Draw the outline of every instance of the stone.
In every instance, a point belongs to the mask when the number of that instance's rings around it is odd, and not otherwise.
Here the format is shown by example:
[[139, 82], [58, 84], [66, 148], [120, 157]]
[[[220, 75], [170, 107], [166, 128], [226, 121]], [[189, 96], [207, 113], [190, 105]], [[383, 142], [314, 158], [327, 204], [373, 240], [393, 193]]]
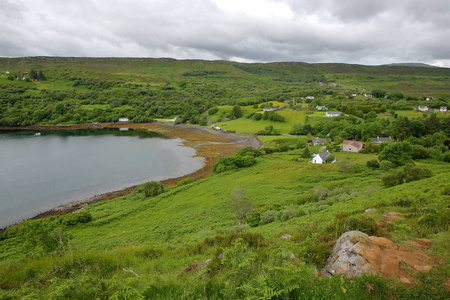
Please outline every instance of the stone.
[[363, 212], [368, 213], [375, 212], [378, 210], [374, 208], [370, 208], [368, 209], [367, 209]]
[[292, 237], [292, 236], [288, 234], [284, 234], [284, 235], [280, 237], [283, 239], [291, 239]]
[[[411, 284], [412, 280], [411, 276], [400, 268], [401, 263], [413, 270], [427, 273], [434, 267], [429, 263], [430, 259], [426, 254], [418, 252], [405, 251], [403, 247], [399, 247], [394, 243], [388, 239], [383, 237], [369, 236], [361, 231], [350, 231], [341, 235], [334, 245], [332, 254], [328, 259], [326, 267], [321, 270], [321, 274], [328, 276], [337, 275], [343, 275], [348, 278], [355, 277], [365, 274], [371, 274], [397, 277], [406, 284]], [[428, 244], [429, 240], [419, 241], [424, 244]], [[417, 241], [413, 242], [419, 245]]]

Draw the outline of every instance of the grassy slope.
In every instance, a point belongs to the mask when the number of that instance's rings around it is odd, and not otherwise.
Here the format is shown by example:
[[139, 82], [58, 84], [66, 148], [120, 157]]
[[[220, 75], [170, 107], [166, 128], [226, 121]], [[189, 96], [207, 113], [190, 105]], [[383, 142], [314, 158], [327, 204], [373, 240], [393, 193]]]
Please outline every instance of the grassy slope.
[[[333, 223], [337, 215], [343, 212], [352, 216], [362, 216], [365, 209], [377, 207], [378, 211], [370, 215], [377, 220], [383, 220], [382, 212], [391, 210], [410, 214], [415, 211], [414, 204], [422, 207], [436, 206], [445, 207], [449, 196], [440, 196], [450, 177], [450, 165], [429, 160], [419, 162], [434, 172], [435, 177], [390, 188], [384, 188], [381, 183], [382, 173], [365, 168], [364, 163], [376, 156], [350, 153], [336, 153], [337, 159], [361, 166], [359, 173], [341, 173], [338, 164], [326, 165], [313, 165], [302, 160], [296, 161], [301, 151], [296, 150], [284, 153], [268, 155], [257, 159], [257, 164], [249, 168], [215, 175], [186, 186], [175, 188], [157, 197], [133, 201], [130, 196], [89, 206], [84, 209], [92, 214], [94, 220], [87, 224], [66, 228], [66, 233], [71, 236], [71, 251], [60, 257], [52, 256], [29, 260], [25, 259], [26, 252], [22, 252], [20, 240], [12, 239], [3, 241], [0, 247], [2, 269], [10, 271], [18, 266], [24, 271], [16, 271], [13, 277], [4, 273], [0, 277], [5, 286], [21, 286], [24, 280], [29, 281], [17, 294], [29, 288], [41, 295], [49, 293], [68, 280], [65, 274], [71, 273], [72, 279], [90, 275], [100, 276], [102, 281], [111, 280], [120, 286], [126, 286], [133, 277], [121, 269], [130, 269], [141, 275], [132, 280], [134, 288], [142, 292], [151, 285], [162, 286], [174, 284], [185, 289], [196, 278], [183, 271], [191, 264], [200, 263], [213, 256], [217, 248], [205, 246], [201, 241], [219, 234], [226, 234], [242, 231], [262, 234], [275, 249], [280, 247], [311, 264], [311, 259], [307, 259], [309, 245], [318, 243], [325, 227]], [[278, 204], [282, 207], [306, 210], [312, 212], [306, 215], [247, 229], [239, 225], [233, 216], [229, 196], [236, 187], [246, 189], [246, 200], [256, 205]], [[394, 223], [390, 230], [381, 234], [397, 241], [419, 237], [433, 240], [432, 253], [446, 257], [445, 241], [449, 231], [436, 231], [417, 226], [418, 216], [413, 215]], [[355, 196], [348, 199], [330, 196], [328, 200], [317, 203], [297, 205], [297, 196], [313, 191], [315, 187], [325, 187], [331, 192], [344, 187], [351, 187]], [[447, 273], [445, 264], [433, 270], [437, 283]], [[398, 206], [398, 199], [410, 199], [413, 204]], [[294, 237], [292, 241], [281, 240], [280, 236], [287, 233]], [[53, 278], [60, 278], [61, 282], [50, 286], [48, 281]], [[32, 288], [36, 280], [43, 282], [42, 288]], [[332, 280], [324, 282], [325, 286], [334, 284]], [[327, 207], [317, 211], [317, 206]], [[17, 264], [14, 260], [23, 261]]]

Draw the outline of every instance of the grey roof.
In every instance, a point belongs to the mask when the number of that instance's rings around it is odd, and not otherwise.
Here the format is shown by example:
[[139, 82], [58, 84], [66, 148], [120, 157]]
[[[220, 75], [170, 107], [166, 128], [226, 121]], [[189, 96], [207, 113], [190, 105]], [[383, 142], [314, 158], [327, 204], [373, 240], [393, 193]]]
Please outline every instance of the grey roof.
[[326, 139], [324, 138], [313, 138], [312, 140], [313, 144], [320, 143], [326, 143]]
[[388, 141], [392, 141], [392, 138], [390, 137], [378, 137], [370, 139], [375, 143], [380, 143]]
[[324, 152], [319, 154], [319, 155], [323, 161], [325, 161], [327, 157], [331, 155], [328, 151]]

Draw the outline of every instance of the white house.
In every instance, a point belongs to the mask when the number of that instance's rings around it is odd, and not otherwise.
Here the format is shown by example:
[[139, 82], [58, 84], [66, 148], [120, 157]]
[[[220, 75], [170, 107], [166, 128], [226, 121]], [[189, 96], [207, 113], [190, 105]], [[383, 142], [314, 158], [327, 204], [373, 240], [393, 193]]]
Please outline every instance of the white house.
[[423, 111], [424, 112], [428, 111], [428, 106], [419, 106], [418, 109], [419, 111]]
[[314, 96], [307, 96], [306, 99], [308, 99], [313, 100], [314, 98]]
[[273, 107], [265, 107], [267, 108], [263, 108], [263, 112], [267, 112], [266, 111], [268, 112], [277, 110], [277, 108]]
[[342, 112], [326, 112], [325, 117], [334, 117], [341, 116], [342, 114]]
[[358, 152], [362, 149], [363, 145], [363, 143], [358, 141], [344, 140], [343, 143], [342, 151], [351, 152]]
[[326, 106], [316, 106], [316, 109], [319, 110], [327, 110]]
[[446, 112], [447, 111], [447, 107], [440, 107], [440, 111], [442, 112]]
[[129, 119], [125, 117], [121, 117], [120, 119], [119, 117], [119, 122], [128, 122], [129, 120]]
[[[331, 155], [327, 150], [326, 152], [320, 153], [315, 156], [312, 161], [312, 163], [319, 164], [325, 164], [326, 158]], [[337, 160], [332, 161], [334, 162]]]
[[371, 97], [374, 96], [370, 93], [365, 93], [364, 96], [367, 97]]

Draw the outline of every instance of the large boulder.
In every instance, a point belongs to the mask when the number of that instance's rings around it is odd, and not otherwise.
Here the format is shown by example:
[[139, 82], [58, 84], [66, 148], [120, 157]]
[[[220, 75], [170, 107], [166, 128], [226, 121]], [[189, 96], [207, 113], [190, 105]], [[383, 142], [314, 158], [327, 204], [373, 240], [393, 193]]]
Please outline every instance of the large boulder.
[[329, 258], [326, 266], [320, 273], [329, 276], [339, 274], [349, 278], [366, 274], [379, 274], [387, 276], [395, 276], [406, 283], [411, 283], [411, 276], [400, 268], [401, 263], [405, 264], [414, 270], [428, 273], [432, 266], [427, 255], [423, 253], [406, 251], [404, 247], [399, 247], [387, 238], [371, 236], [359, 231], [350, 231], [343, 234], [335, 243], [332, 254]]

